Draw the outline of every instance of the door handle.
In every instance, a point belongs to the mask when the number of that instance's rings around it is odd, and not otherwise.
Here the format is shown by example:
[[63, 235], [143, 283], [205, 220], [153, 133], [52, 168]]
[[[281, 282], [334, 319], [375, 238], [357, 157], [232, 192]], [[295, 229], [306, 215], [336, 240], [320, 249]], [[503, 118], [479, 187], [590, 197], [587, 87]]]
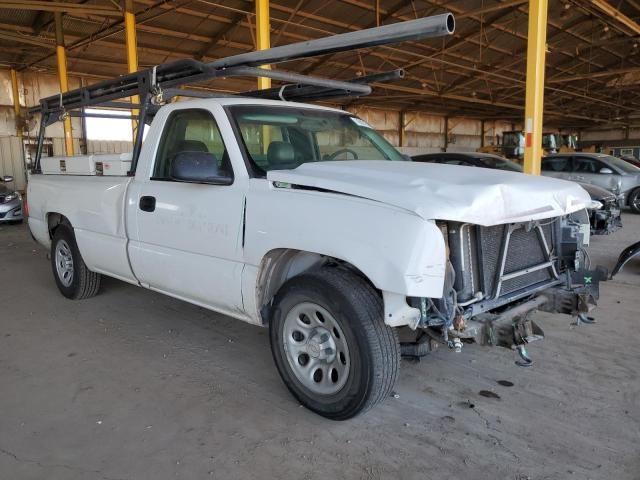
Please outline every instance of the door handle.
[[585, 177], [580, 175], [577, 175], [573, 177], [577, 180], [585, 180]]
[[156, 198], [152, 196], [141, 196], [139, 202], [139, 206], [140, 210], [148, 212], [152, 212], [155, 210], [156, 202]]

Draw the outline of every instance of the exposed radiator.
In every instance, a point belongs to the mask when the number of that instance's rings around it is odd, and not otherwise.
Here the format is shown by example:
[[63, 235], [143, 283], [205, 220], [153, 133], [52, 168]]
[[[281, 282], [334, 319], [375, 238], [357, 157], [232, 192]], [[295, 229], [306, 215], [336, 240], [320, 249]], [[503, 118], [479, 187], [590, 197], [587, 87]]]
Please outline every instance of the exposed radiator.
[[[545, 263], [549, 258], [549, 250], [554, 244], [553, 227], [548, 222], [543, 226], [527, 231], [524, 225], [514, 226], [504, 225], [492, 227], [478, 227], [478, 237], [479, 247], [482, 254], [482, 273], [483, 291], [493, 296], [497, 285], [503, 254], [503, 246], [508, 241], [502, 274], [507, 276]], [[501, 283], [498, 297], [553, 279], [553, 270], [550, 266], [505, 279]]]
[[458, 292], [458, 301], [466, 301], [471, 298], [480, 290], [488, 298], [498, 298], [525, 290], [530, 287], [557, 279], [557, 261], [550, 261], [550, 255], [556, 240], [556, 227], [559, 219], [542, 220], [539, 225], [528, 230], [526, 224], [518, 224], [483, 227], [475, 225], [457, 225], [449, 230], [449, 243], [452, 255], [452, 263], [456, 272], [455, 288]]

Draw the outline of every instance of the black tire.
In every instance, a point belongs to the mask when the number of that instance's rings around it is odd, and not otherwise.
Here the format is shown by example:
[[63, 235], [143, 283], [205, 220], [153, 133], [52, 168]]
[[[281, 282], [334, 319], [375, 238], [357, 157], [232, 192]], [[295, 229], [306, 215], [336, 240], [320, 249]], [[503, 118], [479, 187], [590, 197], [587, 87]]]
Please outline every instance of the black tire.
[[629, 206], [634, 213], [640, 213], [640, 188], [637, 188], [631, 192], [629, 196], [628, 203]]
[[[270, 343], [275, 364], [286, 386], [302, 405], [327, 418], [335, 420], [346, 420], [366, 411], [390, 395], [398, 378], [400, 358], [400, 350], [396, 331], [385, 324], [381, 297], [365, 280], [353, 273], [334, 267], [327, 267], [305, 273], [291, 279], [282, 286], [275, 298], [270, 327]], [[309, 389], [299, 380], [290, 363], [292, 354], [285, 345], [285, 320], [294, 307], [310, 303], [318, 305], [333, 316], [332, 321], [338, 324], [344, 336], [341, 341], [348, 347], [349, 363], [345, 368], [348, 373], [344, 385], [336, 393], [324, 395]]]
[[[53, 274], [58, 288], [63, 295], [70, 299], [78, 300], [88, 298], [95, 296], [98, 292], [100, 284], [101, 275], [91, 271], [87, 268], [78, 249], [74, 234], [72, 229], [69, 225], [62, 224], [56, 228], [52, 239], [51, 248], [51, 262]], [[62, 245], [68, 245], [73, 263], [70, 282], [61, 278], [59, 271], [56, 265], [56, 249]]]

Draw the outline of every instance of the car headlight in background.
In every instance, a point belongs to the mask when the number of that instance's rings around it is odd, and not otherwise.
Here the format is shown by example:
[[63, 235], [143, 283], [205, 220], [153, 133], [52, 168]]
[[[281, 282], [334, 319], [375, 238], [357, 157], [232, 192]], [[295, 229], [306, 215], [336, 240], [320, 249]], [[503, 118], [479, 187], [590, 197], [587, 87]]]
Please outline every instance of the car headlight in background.
[[6, 198], [3, 200], [6, 202], [12, 201], [16, 199], [21, 199], [21, 195], [17, 192], [13, 192], [4, 197]]
[[604, 204], [596, 200], [592, 200], [590, 203], [588, 208], [592, 210], [598, 210], [602, 208]]

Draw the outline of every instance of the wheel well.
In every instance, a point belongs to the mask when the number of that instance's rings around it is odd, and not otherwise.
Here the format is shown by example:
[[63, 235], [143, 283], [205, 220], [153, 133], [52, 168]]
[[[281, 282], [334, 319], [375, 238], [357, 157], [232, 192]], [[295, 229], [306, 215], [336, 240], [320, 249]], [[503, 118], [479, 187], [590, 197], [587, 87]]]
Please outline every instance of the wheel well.
[[631, 206], [631, 201], [634, 194], [640, 191], [640, 187], [635, 187], [637, 188], [632, 189], [627, 196], [626, 201], [626, 206]]
[[275, 249], [265, 255], [261, 263], [256, 285], [256, 304], [261, 315], [264, 323], [268, 323], [269, 314], [268, 309], [273, 299], [280, 288], [286, 281], [309, 270], [326, 266], [346, 269], [356, 273], [375, 288], [372, 282], [358, 269], [348, 262], [326, 255], [293, 249]]
[[71, 226], [71, 223], [68, 218], [61, 214], [56, 212], [51, 212], [47, 214], [47, 220], [49, 236], [52, 239], [55, 231], [60, 225], [66, 225]]

